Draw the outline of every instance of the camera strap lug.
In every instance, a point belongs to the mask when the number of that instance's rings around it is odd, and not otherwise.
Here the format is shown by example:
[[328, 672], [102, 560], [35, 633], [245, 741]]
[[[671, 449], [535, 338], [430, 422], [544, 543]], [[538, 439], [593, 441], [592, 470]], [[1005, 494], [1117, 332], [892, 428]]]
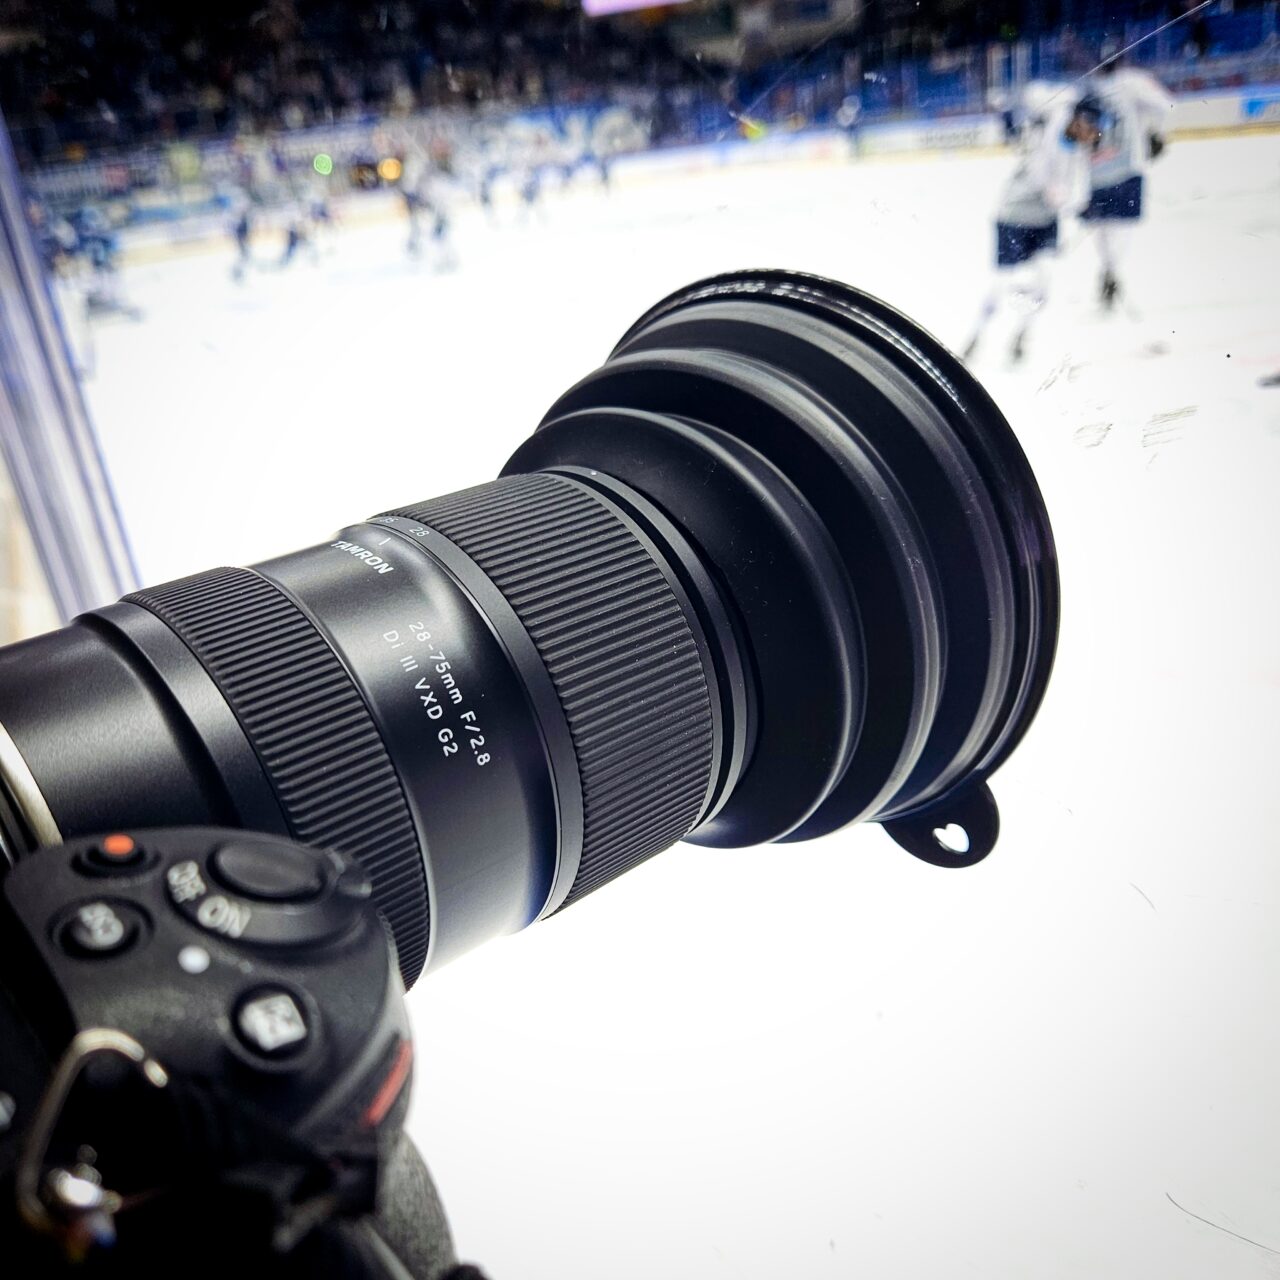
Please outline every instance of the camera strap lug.
[[969, 867], [984, 859], [993, 849], [998, 837], [1000, 824], [998, 808], [989, 787], [983, 782], [967, 786], [924, 808], [884, 822], [884, 830], [903, 848], [914, 856], [939, 867]]
[[90, 1062], [105, 1056], [118, 1057], [133, 1065], [144, 1080], [158, 1090], [168, 1086], [169, 1075], [134, 1038], [116, 1029], [90, 1028], [75, 1035], [62, 1056], [39, 1105], [16, 1171], [16, 1191], [19, 1212], [31, 1228], [57, 1238], [71, 1259], [82, 1258], [94, 1244], [109, 1244], [115, 1239], [114, 1217], [125, 1204], [123, 1196], [102, 1186], [94, 1164], [95, 1153], [85, 1147], [73, 1167], [46, 1167], [53, 1137], [75, 1083]]

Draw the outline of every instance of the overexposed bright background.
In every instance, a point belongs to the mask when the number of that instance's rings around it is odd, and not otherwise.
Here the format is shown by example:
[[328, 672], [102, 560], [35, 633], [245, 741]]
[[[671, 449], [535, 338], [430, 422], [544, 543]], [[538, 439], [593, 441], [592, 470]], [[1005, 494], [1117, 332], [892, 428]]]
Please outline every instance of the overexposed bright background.
[[[1068, 239], [1055, 295], [1026, 368], [1005, 369], [997, 348], [976, 367], [1006, 410], [1039, 475], [1059, 539], [1064, 589], [1060, 661], [1041, 717], [995, 784], [1005, 830], [988, 862], [954, 874], [916, 862], [871, 826], [806, 845], [736, 851], [675, 848], [549, 923], [486, 948], [423, 981], [410, 997], [420, 1048], [412, 1131], [437, 1176], [462, 1252], [501, 1280], [775, 1280], [779, 1277], [1230, 1280], [1280, 1275], [1280, 793], [1274, 777], [1280, 754], [1280, 390], [1257, 385], [1280, 365], [1280, 137], [1179, 143], [1156, 168], [1127, 283], [1136, 311], [1103, 319], [1093, 310], [1094, 247]], [[777, 266], [823, 271], [885, 297], [958, 346], [975, 317], [989, 271], [990, 212], [1011, 158], [976, 156], [753, 169], [567, 193], [549, 202], [545, 229], [460, 215], [457, 272], [439, 276], [405, 260], [400, 224], [347, 228], [319, 262], [233, 284], [228, 250], [125, 270], [124, 285], [146, 318], [97, 326], [87, 392], [148, 581], [302, 546], [361, 516], [492, 477], [558, 392], [599, 363], [629, 323], [668, 290], [726, 267]]]

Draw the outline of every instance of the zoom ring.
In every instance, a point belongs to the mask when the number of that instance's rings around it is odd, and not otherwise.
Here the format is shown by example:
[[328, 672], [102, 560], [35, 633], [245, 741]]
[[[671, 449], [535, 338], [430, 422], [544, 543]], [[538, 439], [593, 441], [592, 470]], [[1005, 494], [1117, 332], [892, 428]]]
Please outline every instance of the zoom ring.
[[217, 684], [260, 760], [293, 836], [310, 845], [333, 848], [358, 860], [372, 879], [376, 901], [394, 934], [404, 985], [410, 986], [424, 967], [429, 931], [428, 899], [421, 850], [400, 781], [364, 700], [327, 640], [289, 597], [254, 572], [238, 568], [220, 568], [127, 596], [126, 600], [150, 610], [180, 636]]
[[441, 533], [473, 559], [505, 597], [538, 649], [562, 704], [577, 756], [584, 803], [583, 851], [565, 906], [684, 837], [700, 819], [708, 791], [714, 748], [711, 695], [698, 644], [683, 607], [658, 562], [622, 516], [604, 498], [564, 476], [538, 473], [510, 477], [387, 514], [409, 517]]

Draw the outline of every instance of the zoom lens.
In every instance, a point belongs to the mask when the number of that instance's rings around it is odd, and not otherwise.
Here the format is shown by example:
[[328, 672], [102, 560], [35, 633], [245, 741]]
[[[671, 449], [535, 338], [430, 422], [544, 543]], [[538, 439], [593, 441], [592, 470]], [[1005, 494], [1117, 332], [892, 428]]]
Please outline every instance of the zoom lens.
[[334, 847], [363, 861], [395, 937], [405, 983], [473, 945], [560, 909], [682, 838], [722, 846], [811, 838], [857, 820], [879, 820], [911, 852], [942, 865], [970, 865], [993, 847], [999, 820], [985, 780], [1014, 747], [1032, 719], [1049, 675], [1057, 626], [1056, 562], [1046, 512], [1027, 463], [1002, 416], [953, 356], [881, 302], [825, 279], [759, 271], [707, 280], [666, 299], [631, 328], [605, 365], [562, 397], [493, 483], [382, 514], [314, 547], [245, 569], [223, 568], [135, 594], [53, 633], [0, 650], [0, 828], [11, 854], [109, 826], [240, 825]]

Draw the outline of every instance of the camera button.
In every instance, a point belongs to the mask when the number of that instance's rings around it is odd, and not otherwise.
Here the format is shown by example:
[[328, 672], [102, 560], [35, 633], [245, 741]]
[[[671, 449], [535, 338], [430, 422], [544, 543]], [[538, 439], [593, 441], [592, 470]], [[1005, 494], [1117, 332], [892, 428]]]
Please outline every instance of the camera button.
[[105, 836], [87, 852], [87, 860], [99, 867], [114, 869], [136, 866], [144, 860], [145, 851], [130, 835], [117, 832]]
[[142, 918], [139, 912], [124, 904], [96, 900], [83, 903], [75, 908], [58, 933], [59, 945], [70, 954], [83, 957], [99, 957], [119, 954], [131, 946], [139, 936]]
[[213, 854], [209, 864], [212, 872], [227, 888], [245, 897], [261, 901], [290, 903], [303, 902], [318, 896], [324, 891], [325, 879], [320, 859], [308, 850], [285, 845], [241, 844], [232, 842], [224, 845]]
[[310, 1035], [307, 1019], [298, 1001], [285, 989], [265, 986], [255, 990], [240, 1000], [234, 1019], [236, 1031], [245, 1046], [254, 1052], [270, 1058], [280, 1058], [299, 1052], [306, 1044]]
[[125, 832], [115, 832], [104, 836], [76, 855], [72, 862], [75, 870], [84, 876], [97, 877], [116, 875], [136, 875], [154, 865], [155, 859], [151, 851]]

